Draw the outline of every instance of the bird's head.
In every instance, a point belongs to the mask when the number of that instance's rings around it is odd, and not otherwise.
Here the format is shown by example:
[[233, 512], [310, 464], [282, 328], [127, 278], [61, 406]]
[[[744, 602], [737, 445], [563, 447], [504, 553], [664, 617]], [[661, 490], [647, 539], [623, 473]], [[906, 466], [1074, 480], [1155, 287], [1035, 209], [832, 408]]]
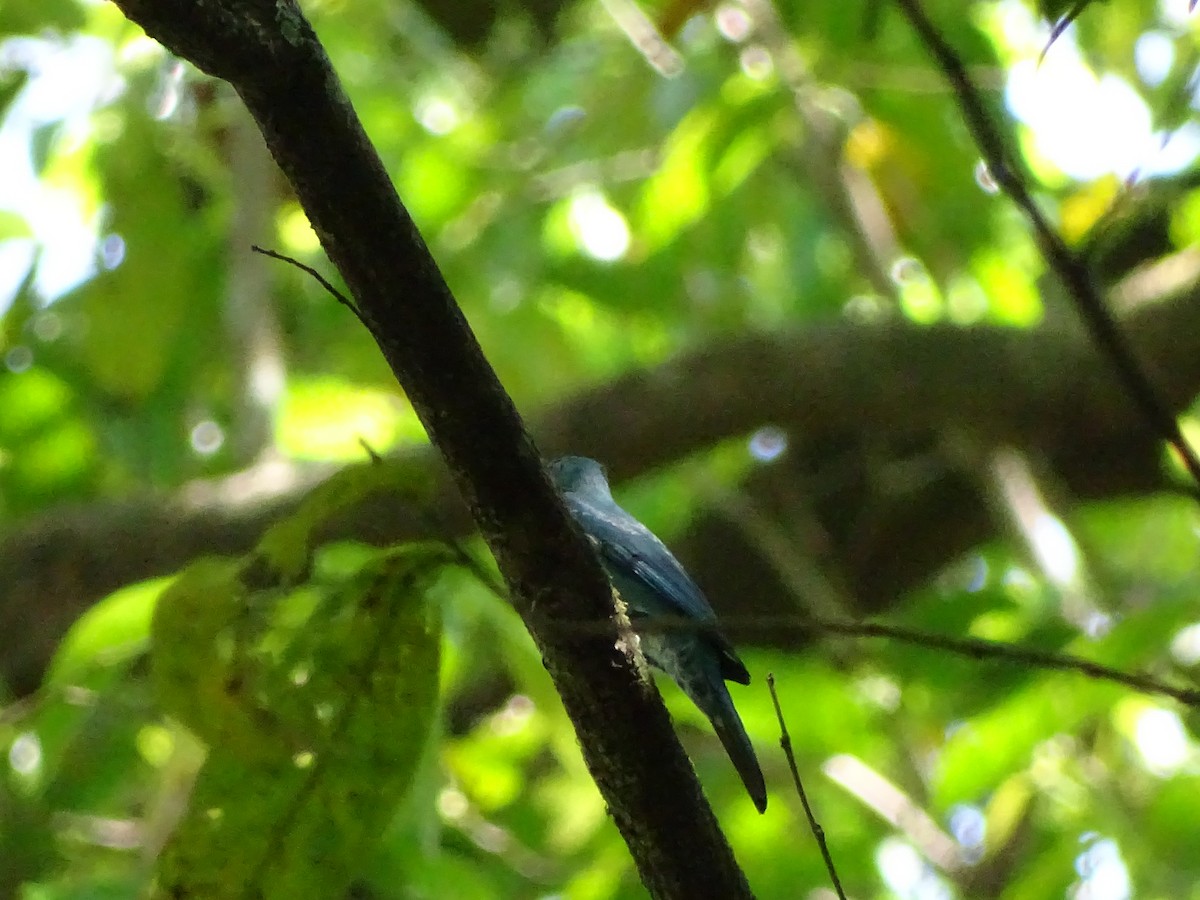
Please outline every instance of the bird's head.
[[604, 469], [599, 463], [590, 458], [575, 456], [563, 456], [549, 463], [548, 470], [557, 488], [564, 494], [575, 494], [595, 498], [611, 499], [611, 494]]

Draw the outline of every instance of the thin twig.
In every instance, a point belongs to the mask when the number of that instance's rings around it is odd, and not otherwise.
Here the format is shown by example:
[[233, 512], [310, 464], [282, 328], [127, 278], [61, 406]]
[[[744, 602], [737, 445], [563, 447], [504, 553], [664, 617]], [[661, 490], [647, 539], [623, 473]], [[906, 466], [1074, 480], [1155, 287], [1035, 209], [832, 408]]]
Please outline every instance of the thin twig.
[[284, 254], [255, 245], [251, 245], [252, 251], [274, 259], [288, 263], [306, 273], [314, 279], [330, 294], [351, 311], [362, 324], [370, 329], [357, 307], [346, 295], [341, 292], [318, 271], [314, 268]]
[[1170, 684], [1148, 675], [1126, 672], [1073, 655], [1048, 652], [1006, 643], [974, 638], [958, 638], [928, 633], [902, 627], [874, 623], [816, 622], [814, 629], [854, 636], [886, 638], [932, 649], [937, 649], [974, 659], [990, 659], [1028, 664], [1041, 669], [1057, 671], [1073, 671], [1093, 679], [1114, 682], [1145, 693], [1167, 696], [1193, 708], [1200, 708], [1200, 690]]
[[778, 696], [773, 673], [768, 673], [767, 682], [780, 728], [780, 745], [787, 760], [794, 784], [808, 820], [811, 831], [819, 847], [839, 900], [847, 900], [826, 841], [824, 830], [817, 820], [809, 802], [800, 777], [791, 742]]
[[978, 146], [993, 179], [1023, 212], [1032, 226], [1037, 244], [1050, 269], [1055, 273], [1074, 302], [1099, 349], [1108, 358], [1132, 399], [1150, 425], [1174, 448], [1193, 479], [1200, 483], [1200, 461], [1188, 444], [1175, 417], [1146, 374], [1139, 360], [1107, 309], [1088, 267], [1053, 228], [1034, 201], [1018, 169], [1017, 157], [1006, 151], [1003, 138], [989, 116], [979, 90], [972, 81], [961, 59], [929, 19], [918, 0], [895, 0], [944, 73], [956, 95], [966, 124]]
[[[1076, 672], [1092, 679], [1116, 683], [1143, 693], [1166, 696], [1192, 708], [1200, 708], [1200, 690], [1170, 684], [1149, 675], [1127, 672], [1077, 656], [1038, 650], [1017, 645], [976, 638], [961, 638], [930, 633], [893, 625], [804, 617], [765, 616], [721, 618], [719, 628], [731, 637], [768, 638], [774, 641], [821, 632], [852, 637], [889, 639], [979, 660], [994, 660], [1054, 671]], [[651, 619], [637, 619], [634, 630], [641, 633], [669, 631], [692, 631], [710, 629], [713, 625], [687, 617], [655, 617]], [[616, 632], [613, 622], [562, 622], [559, 627], [594, 633]]]

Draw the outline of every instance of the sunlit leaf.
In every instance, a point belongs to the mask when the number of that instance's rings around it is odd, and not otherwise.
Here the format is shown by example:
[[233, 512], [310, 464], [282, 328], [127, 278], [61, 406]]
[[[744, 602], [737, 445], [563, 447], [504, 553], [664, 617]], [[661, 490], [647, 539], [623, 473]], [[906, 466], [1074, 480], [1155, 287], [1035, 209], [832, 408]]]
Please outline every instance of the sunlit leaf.
[[76, 622], [60, 644], [50, 668], [47, 680], [52, 684], [68, 684], [97, 664], [108, 665], [121, 662], [145, 651], [148, 645], [151, 619], [158, 599], [170, 582], [166, 578], [129, 586], [115, 592], [90, 609]]
[[290, 454], [300, 458], [347, 461], [363, 458], [363, 443], [380, 454], [392, 449], [400, 438], [420, 434], [420, 425], [410, 407], [395, 393], [356, 385], [327, 377], [296, 382], [290, 390], [278, 428], [278, 441]]

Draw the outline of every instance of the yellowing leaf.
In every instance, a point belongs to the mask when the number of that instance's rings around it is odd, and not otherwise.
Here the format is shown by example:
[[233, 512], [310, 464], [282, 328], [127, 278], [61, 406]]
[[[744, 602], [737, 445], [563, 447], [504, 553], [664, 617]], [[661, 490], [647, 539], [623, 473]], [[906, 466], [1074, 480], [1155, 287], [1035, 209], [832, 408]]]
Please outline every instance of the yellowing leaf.
[[1041, 299], [1035, 287], [1032, 274], [1021, 267], [1020, 263], [1010, 254], [997, 251], [988, 251], [977, 255], [970, 267], [989, 297], [990, 318], [1004, 323], [1022, 326], [1028, 326], [1040, 320], [1042, 313]]
[[1076, 243], [1089, 233], [1096, 222], [1110, 210], [1120, 188], [1120, 182], [1112, 175], [1089, 183], [1069, 196], [1062, 202], [1060, 216], [1063, 235], [1068, 242]]
[[686, 116], [669, 138], [660, 168], [645, 185], [634, 231], [651, 253], [668, 244], [682, 229], [701, 218], [709, 207], [710, 197], [703, 152], [717, 121], [711, 111], [697, 110]]

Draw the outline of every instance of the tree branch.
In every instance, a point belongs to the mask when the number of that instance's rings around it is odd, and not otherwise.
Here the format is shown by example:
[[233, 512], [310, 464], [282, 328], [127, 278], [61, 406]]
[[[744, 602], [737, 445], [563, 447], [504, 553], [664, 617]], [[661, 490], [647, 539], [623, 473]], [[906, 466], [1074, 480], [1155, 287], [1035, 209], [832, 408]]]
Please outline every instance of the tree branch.
[[259, 125], [277, 163], [292, 184], [324, 248], [349, 287], [359, 310], [440, 453], [498, 562], [516, 606], [533, 635], [576, 730], [590, 770], [651, 894], [658, 897], [747, 897], [750, 892], [672, 730], [664, 708], [610, 639], [572, 637], [552, 623], [611, 616], [611, 595], [594, 554], [568, 519], [517, 413], [488, 364], [349, 103], [322, 48], [296, 4], [282, 0], [116, 0], [124, 13], [172, 51], [232, 84]]
[[[698, 349], [651, 370], [636, 371], [546, 409], [534, 425], [538, 443], [551, 453], [580, 452], [604, 460], [618, 481], [763, 425], [774, 424], [816, 446], [824, 441], [868, 436], [884, 443], [954, 427], [988, 443], [1005, 442], [1049, 460], [1077, 498], [1103, 498], [1157, 490], [1164, 486], [1157, 440], [1107, 372], [1106, 366], [1082, 332], [841, 325], [747, 338]], [[0, 673], [19, 695], [31, 691], [64, 631], [92, 602], [124, 584], [177, 570], [195, 555], [244, 552], [333, 468], [292, 469], [279, 464], [193, 485], [171, 498], [151, 497], [52, 510], [0, 536], [0, 631], [25, 636], [0, 658]], [[881, 612], [902, 592], [990, 533], [991, 525], [975, 489], [951, 472], [895, 495], [889, 509], [872, 520], [869, 540], [854, 534], [852, 523], [823, 519], [863, 614]], [[1169, 300], [1143, 302], [1120, 322], [1142, 355], [1153, 362], [1172, 407], [1180, 410], [1200, 389], [1200, 286], [1193, 283]], [[744, 540], [715, 523], [702, 526], [680, 552], [691, 561], [718, 609], [740, 615], [782, 614], [778, 581], [769, 571], [752, 577]], [[379, 496], [327, 526], [325, 540], [353, 538], [382, 545], [429, 534], [428, 513], [410, 508], [402, 498]], [[431, 513], [453, 535], [472, 528], [446, 473], [429, 457], [429, 478], [440, 485]], [[775, 466], [758, 471], [744, 487], [757, 500], [786, 497], [794, 471]]]

